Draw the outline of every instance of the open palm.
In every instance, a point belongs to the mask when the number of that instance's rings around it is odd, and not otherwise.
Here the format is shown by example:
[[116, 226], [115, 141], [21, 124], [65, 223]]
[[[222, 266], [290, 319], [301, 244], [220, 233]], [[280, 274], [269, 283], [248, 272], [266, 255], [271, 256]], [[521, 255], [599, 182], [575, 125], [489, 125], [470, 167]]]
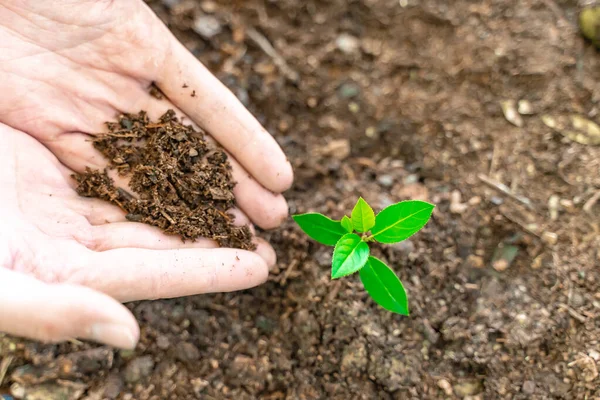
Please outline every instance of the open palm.
[[[275, 257], [271, 246], [259, 240], [256, 253], [233, 249], [219, 249], [208, 239], [185, 245], [177, 238], [164, 235], [154, 227], [127, 221], [122, 211], [106, 203], [77, 196], [71, 174], [87, 167], [104, 168], [105, 160], [89, 143], [90, 136], [104, 131], [103, 122], [114, 119], [118, 113], [145, 110], [155, 119], [171, 107], [189, 121], [202, 127], [229, 152], [237, 185], [234, 192], [241, 210], [234, 210], [239, 224], [251, 222], [263, 228], [275, 228], [287, 215], [287, 205], [280, 193], [291, 184], [293, 171], [277, 144], [234, 96], [173, 38], [169, 31], [140, 0], [0, 1], [0, 124], [0, 260], [0, 331], [46, 340], [60, 340], [70, 337], [87, 338], [123, 347], [133, 347], [138, 337], [137, 325], [121, 301], [182, 296], [191, 294], [242, 289], [264, 282]], [[147, 93], [153, 81], [167, 97], [159, 100]]]

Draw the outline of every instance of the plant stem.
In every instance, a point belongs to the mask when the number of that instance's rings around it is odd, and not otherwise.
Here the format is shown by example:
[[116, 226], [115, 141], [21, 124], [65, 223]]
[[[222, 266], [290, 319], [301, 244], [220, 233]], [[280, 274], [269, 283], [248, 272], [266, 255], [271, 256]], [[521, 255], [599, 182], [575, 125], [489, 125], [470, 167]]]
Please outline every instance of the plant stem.
[[362, 239], [362, 241], [367, 242], [372, 242], [374, 239], [374, 235], [370, 235], [368, 236], [365, 234], [363, 234]]

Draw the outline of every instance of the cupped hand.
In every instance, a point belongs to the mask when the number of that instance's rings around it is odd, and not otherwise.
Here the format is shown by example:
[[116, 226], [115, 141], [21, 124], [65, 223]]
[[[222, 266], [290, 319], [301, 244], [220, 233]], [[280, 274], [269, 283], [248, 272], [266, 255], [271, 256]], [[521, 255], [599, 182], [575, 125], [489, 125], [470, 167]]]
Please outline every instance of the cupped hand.
[[[165, 235], [153, 226], [127, 221], [122, 210], [101, 200], [79, 197], [74, 190], [75, 183], [71, 176], [73, 171], [63, 165], [51, 152], [29, 135], [0, 124], [0, 305], [0, 331], [45, 341], [59, 341], [71, 338], [85, 338], [125, 348], [134, 346], [140, 333], [132, 315], [120, 302], [144, 299], [167, 298], [203, 293], [231, 291], [254, 286], [266, 281], [269, 266], [275, 262], [275, 254], [266, 243], [257, 238], [257, 252], [219, 248], [210, 240], [182, 243], [179, 238]], [[236, 222], [245, 223], [243, 215], [239, 215]]]
[[[220, 249], [207, 239], [185, 245], [177, 238], [164, 235], [157, 228], [125, 220], [123, 211], [97, 200], [77, 197], [70, 174], [88, 167], [102, 169], [107, 163], [90, 144], [89, 137], [105, 131], [104, 121], [114, 120], [117, 114], [146, 110], [153, 120], [172, 108], [182, 117], [205, 130], [229, 152], [237, 185], [234, 191], [240, 210], [234, 210], [239, 224], [251, 222], [265, 229], [277, 227], [287, 216], [287, 205], [281, 193], [292, 184], [292, 168], [274, 139], [216, 78], [189, 53], [141, 0], [57, 0], [40, 2], [32, 0], [0, 0], [0, 218], [0, 331], [53, 342], [71, 337], [87, 338], [122, 347], [133, 347], [139, 333], [136, 322], [120, 301], [184, 296], [199, 293], [237, 290], [254, 286], [264, 281], [275, 258], [273, 249], [261, 240], [255, 253], [232, 249]], [[153, 81], [166, 97], [160, 100], [148, 94]]]

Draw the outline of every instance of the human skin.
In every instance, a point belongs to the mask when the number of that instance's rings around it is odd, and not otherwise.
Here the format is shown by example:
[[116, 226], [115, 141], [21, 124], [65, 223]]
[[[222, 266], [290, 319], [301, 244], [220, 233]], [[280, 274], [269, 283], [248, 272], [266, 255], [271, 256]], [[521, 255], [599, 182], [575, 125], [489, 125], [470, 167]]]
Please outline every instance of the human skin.
[[[237, 222], [272, 230], [287, 217], [287, 203], [281, 194], [294, 180], [291, 166], [274, 139], [239, 102], [170, 32], [141, 0], [0, 0], [0, 221], [0, 331], [50, 343], [71, 338], [87, 339], [124, 348], [134, 348], [139, 338], [139, 326], [123, 302], [239, 290], [255, 286], [267, 280], [269, 266], [275, 264], [275, 253], [269, 244], [258, 238], [256, 252], [219, 248], [210, 239], [183, 244], [178, 238], [164, 235], [157, 228], [125, 220], [125, 212], [100, 200], [78, 197], [71, 173], [106, 166], [103, 157], [90, 145], [89, 138], [105, 130], [104, 121], [114, 120], [119, 113], [135, 113], [145, 109], [153, 120], [172, 108], [185, 120], [202, 128], [229, 153], [237, 186], [234, 191], [239, 208], [234, 210]], [[148, 93], [152, 82], [166, 95], [160, 101]]]

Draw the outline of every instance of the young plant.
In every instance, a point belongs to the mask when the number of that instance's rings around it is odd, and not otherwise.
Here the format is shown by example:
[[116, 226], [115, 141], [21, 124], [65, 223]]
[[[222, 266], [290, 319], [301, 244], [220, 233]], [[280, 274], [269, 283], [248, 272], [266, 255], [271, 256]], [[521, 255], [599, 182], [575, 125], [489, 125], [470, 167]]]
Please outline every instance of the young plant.
[[307, 235], [319, 243], [330, 246], [334, 246], [331, 278], [336, 279], [358, 272], [361, 280], [366, 290], [376, 303], [388, 311], [409, 316], [407, 295], [401, 281], [386, 264], [374, 256], [370, 256], [369, 243], [374, 241], [385, 244], [401, 242], [422, 229], [429, 220], [435, 206], [424, 201], [404, 201], [388, 206], [376, 215], [366, 201], [361, 196], [358, 200], [349, 217], [345, 216], [340, 220], [333, 220], [319, 213], [313, 213], [294, 215], [293, 219]]

